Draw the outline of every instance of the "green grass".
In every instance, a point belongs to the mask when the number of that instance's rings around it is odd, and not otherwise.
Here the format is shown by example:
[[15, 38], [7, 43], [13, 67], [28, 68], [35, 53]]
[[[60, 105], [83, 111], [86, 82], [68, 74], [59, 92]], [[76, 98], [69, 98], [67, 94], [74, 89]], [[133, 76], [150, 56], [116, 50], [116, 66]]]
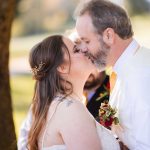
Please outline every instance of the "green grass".
[[25, 119], [27, 113], [32, 100], [33, 93], [34, 89], [34, 81], [31, 76], [12, 76], [11, 79], [11, 89], [12, 94], [13, 106], [14, 111], [13, 112], [14, 120], [16, 131], [17, 137], [18, 135], [19, 129], [23, 120]]

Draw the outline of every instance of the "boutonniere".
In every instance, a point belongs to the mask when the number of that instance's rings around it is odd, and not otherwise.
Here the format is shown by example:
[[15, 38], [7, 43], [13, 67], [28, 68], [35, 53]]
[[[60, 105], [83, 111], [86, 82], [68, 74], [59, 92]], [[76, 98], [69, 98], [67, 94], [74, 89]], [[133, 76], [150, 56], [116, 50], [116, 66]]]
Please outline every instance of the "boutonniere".
[[99, 97], [95, 100], [97, 101], [101, 100], [105, 98], [106, 100], [109, 96], [110, 90], [110, 85], [109, 80], [107, 83], [103, 85], [103, 91], [100, 92]]
[[113, 108], [109, 105], [108, 101], [104, 101], [104, 103], [101, 103], [101, 105], [99, 111], [100, 123], [107, 128], [110, 128], [112, 124], [113, 124], [117, 125], [119, 122], [119, 120], [116, 116], [117, 110]]

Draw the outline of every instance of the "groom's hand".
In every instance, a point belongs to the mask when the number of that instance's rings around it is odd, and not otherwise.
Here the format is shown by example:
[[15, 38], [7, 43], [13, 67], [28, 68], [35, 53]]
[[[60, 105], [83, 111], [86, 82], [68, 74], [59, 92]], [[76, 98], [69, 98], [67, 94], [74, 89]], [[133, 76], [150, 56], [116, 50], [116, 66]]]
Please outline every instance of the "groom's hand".
[[[111, 128], [112, 132], [112, 133], [116, 134], [120, 139], [122, 137], [120, 136], [123, 131], [124, 131], [121, 125], [120, 124], [116, 125], [113, 124]], [[121, 140], [120, 142], [121, 139], [118, 140], [120, 147], [120, 149], [123, 150], [129, 150], [127, 146], [125, 145], [124, 144]]]
[[128, 147], [123, 144], [123, 142], [119, 141], [120, 149], [121, 150], [129, 150]]

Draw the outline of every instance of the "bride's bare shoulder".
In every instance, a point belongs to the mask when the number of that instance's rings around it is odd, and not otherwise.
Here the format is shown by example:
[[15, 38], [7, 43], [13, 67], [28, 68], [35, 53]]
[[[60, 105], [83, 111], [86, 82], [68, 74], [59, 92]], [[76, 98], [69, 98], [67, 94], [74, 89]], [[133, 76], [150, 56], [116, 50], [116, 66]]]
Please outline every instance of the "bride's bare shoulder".
[[68, 97], [64, 99], [63, 99], [60, 105], [60, 110], [66, 112], [67, 111], [68, 113], [68, 109], [70, 111], [78, 111], [76, 110], [81, 111], [86, 111], [86, 106], [79, 100], [69, 97]]
[[61, 117], [61, 121], [65, 123], [71, 122], [73, 122], [71, 121], [76, 122], [74, 121], [82, 123], [83, 122], [93, 122], [93, 120], [89, 114], [89, 113], [86, 107], [83, 103], [78, 100], [71, 98], [67, 98], [65, 99], [61, 102], [57, 113], [59, 117], [60, 119]]

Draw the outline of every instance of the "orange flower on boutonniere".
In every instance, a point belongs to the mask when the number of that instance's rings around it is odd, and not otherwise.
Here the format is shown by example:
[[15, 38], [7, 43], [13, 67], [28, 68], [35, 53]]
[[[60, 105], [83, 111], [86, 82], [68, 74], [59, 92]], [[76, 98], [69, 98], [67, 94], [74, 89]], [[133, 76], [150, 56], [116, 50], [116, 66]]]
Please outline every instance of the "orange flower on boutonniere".
[[115, 116], [117, 112], [117, 110], [112, 108], [109, 104], [108, 101], [104, 101], [104, 103], [101, 103], [100, 109], [99, 110], [100, 124], [101, 124], [107, 128], [110, 128], [112, 124], [118, 125], [117, 124], [119, 123], [119, 119]]

